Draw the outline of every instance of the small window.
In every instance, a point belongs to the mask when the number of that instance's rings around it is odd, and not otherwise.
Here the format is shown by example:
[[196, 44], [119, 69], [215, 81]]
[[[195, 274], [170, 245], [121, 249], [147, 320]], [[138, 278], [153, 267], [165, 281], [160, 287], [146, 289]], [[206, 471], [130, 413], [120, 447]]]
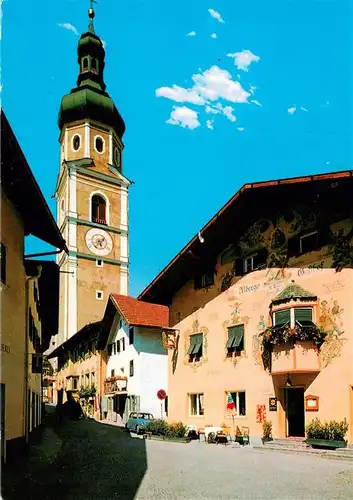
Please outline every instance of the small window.
[[130, 377], [133, 377], [134, 375], [134, 362], [132, 359], [130, 362]]
[[134, 327], [130, 327], [129, 330], [129, 343], [131, 346], [134, 342]]
[[119, 339], [116, 343], [116, 352], [119, 353], [120, 353], [121, 350], [120, 341]]
[[114, 377], [115, 375], [115, 370], [113, 369], [111, 369], [111, 377]]
[[100, 224], [106, 224], [106, 201], [102, 196], [98, 195], [94, 195], [92, 196], [91, 205], [91, 214], [92, 222], [94, 222]]
[[313, 320], [313, 312], [312, 308], [294, 308], [294, 319], [295, 323], [299, 323], [301, 327], [309, 327], [314, 325]]
[[275, 312], [274, 315], [274, 322], [273, 320], [274, 326], [282, 327], [287, 324], [290, 323], [290, 309], [286, 309], [284, 310]]
[[95, 385], [95, 372], [92, 372], [91, 375], [91, 384], [94, 385]]
[[123, 323], [121, 319], [119, 322], [119, 329], [123, 328], [122, 327], [122, 325]]
[[112, 355], [112, 344], [108, 344], [108, 349], [107, 347], [108, 351], [108, 356]]
[[0, 245], [0, 279], [1, 283], [6, 284], [6, 247], [2, 242]]
[[98, 71], [98, 62], [96, 58], [92, 58], [91, 61], [91, 69], [93, 73], [97, 73]]
[[300, 237], [300, 253], [303, 254], [308, 253], [317, 249], [319, 245], [318, 234], [317, 230], [316, 231]]
[[88, 372], [85, 376], [85, 383], [86, 387], [89, 387], [89, 382], [90, 376]]
[[82, 67], [83, 71], [88, 70], [88, 57], [84, 57], [82, 61]]
[[99, 267], [103, 267], [103, 260], [101, 259], [97, 259], [96, 262], [96, 266]]
[[78, 151], [80, 148], [80, 140], [81, 142], [80, 136], [76, 134], [73, 138], [72, 142], [72, 146], [74, 151]]
[[189, 414], [192, 416], [203, 416], [204, 414], [204, 394], [202, 393], [199, 393], [195, 394], [189, 394]]
[[244, 349], [244, 325], [236, 325], [238, 326], [228, 327], [228, 338], [226, 346], [227, 348], [227, 355], [230, 357], [234, 355], [239, 355]]
[[194, 362], [200, 361], [201, 358], [203, 354], [203, 334], [201, 333], [199, 334], [190, 335], [190, 344], [187, 353], [189, 356], [189, 362]]
[[196, 289], [200, 289], [209, 287], [213, 285], [214, 283], [214, 272], [215, 271], [211, 270], [203, 274], [195, 277], [194, 280], [194, 288]]
[[103, 292], [101, 291], [96, 291], [96, 299], [99, 300], [103, 300]]
[[220, 257], [220, 261], [221, 265], [222, 265], [233, 262], [235, 259], [236, 254], [236, 250], [234, 245], [230, 245], [227, 249], [223, 251]]
[[32, 354], [32, 373], [42, 373], [42, 361], [43, 359], [41, 354]]
[[245, 391], [240, 391], [242, 392], [228, 392], [226, 395], [226, 408], [229, 410], [234, 410], [237, 417], [238, 416], [246, 416], [246, 402]]
[[74, 377], [73, 380], [73, 390], [77, 390], [78, 386], [78, 381], [76, 377]]
[[121, 341], [121, 350], [124, 351], [125, 349], [125, 338], [122, 338]]
[[95, 139], [95, 148], [98, 153], [103, 153], [104, 151], [104, 141], [102, 137], [98, 136]]
[[112, 346], [112, 355], [115, 355], [116, 353], [116, 343], [113, 343]]

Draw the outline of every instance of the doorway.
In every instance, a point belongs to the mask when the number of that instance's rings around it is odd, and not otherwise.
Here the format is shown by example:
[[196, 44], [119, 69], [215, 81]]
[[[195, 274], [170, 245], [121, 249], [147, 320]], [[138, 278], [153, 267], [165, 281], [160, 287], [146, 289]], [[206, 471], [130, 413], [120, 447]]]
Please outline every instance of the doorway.
[[304, 388], [285, 388], [286, 396], [286, 409], [287, 431], [287, 437], [305, 437], [305, 421], [304, 398]]

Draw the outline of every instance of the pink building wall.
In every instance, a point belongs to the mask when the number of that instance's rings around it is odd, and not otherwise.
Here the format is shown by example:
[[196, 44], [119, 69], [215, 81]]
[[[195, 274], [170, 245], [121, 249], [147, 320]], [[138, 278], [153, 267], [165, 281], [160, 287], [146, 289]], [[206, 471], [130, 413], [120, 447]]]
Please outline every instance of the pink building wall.
[[[257, 405], [265, 405], [267, 419], [273, 422], [273, 437], [283, 437], [287, 436], [285, 382], [288, 374], [293, 387], [304, 387], [304, 396], [314, 395], [319, 397], [319, 411], [304, 411], [306, 425], [316, 416], [321, 420], [342, 420], [346, 418], [350, 426], [346, 438], [353, 444], [353, 272], [352, 268], [344, 268], [338, 272], [332, 267], [332, 247], [325, 246], [320, 249], [289, 261], [289, 267], [282, 269], [276, 268], [259, 270], [231, 280], [231, 287], [221, 293], [221, 284], [227, 271], [232, 268], [232, 264], [218, 265], [215, 283], [210, 289], [194, 290], [193, 281], [189, 282], [175, 294], [171, 307], [172, 326], [179, 331], [178, 349], [169, 351], [169, 420], [194, 424], [199, 428], [209, 425], [249, 426], [252, 436], [262, 436], [262, 424], [257, 421]], [[293, 366], [292, 352], [282, 362], [282, 373], [275, 375], [264, 369], [261, 356], [261, 339], [258, 335], [271, 325], [270, 310], [271, 301], [293, 281], [318, 297], [313, 303], [313, 321], [328, 334], [317, 355], [312, 347], [305, 356], [297, 346], [297, 366]], [[241, 355], [232, 358], [226, 357], [227, 327], [234, 324], [244, 324], [244, 350]], [[246, 416], [231, 416], [226, 407], [226, 394], [227, 392], [246, 391]], [[191, 334], [203, 332], [203, 355], [200, 361], [190, 363], [187, 353]], [[189, 409], [189, 396], [192, 392], [204, 394], [204, 416], [191, 416]], [[352, 221], [347, 219], [331, 226], [333, 233], [341, 228], [346, 232], [351, 230]], [[277, 411], [269, 411], [269, 400], [272, 396], [278, 398]]]

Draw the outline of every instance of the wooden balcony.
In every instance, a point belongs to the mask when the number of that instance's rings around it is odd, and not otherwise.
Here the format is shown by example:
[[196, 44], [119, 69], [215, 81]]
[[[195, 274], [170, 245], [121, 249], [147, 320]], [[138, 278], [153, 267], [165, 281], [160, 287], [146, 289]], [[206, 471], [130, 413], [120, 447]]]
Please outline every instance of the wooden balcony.
[[297, 341], [293, 347], [291, 347], [287, 344], [282, 344], [274, 346], [272, 351], [271, 368], [271, 373], [272, 375], [289, 373], [287, 374], [302, 373], [311, 373], [320, 372], [321, 369], [319, 352], [312, 342], [308, 341]]
[[127, 389], [127, 377], [119, 376], [114, 376], [116, 377], [111, 377], [107, 378], [104, 382], [104, 393], [105, 395], [118, 393], [121, 392], [125, 392]]

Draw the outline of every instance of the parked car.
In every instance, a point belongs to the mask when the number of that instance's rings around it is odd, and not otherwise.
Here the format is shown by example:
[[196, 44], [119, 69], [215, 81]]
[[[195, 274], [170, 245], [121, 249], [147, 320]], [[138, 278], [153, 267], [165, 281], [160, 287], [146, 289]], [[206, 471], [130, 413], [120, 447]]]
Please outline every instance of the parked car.
[[148, 413], [143, 413], [131, 412], [130, 415], [125, 427], [130, 431], [135, 432], [138, 434], [142, 431], [147, 424], [154, 418], [152, 414]]

